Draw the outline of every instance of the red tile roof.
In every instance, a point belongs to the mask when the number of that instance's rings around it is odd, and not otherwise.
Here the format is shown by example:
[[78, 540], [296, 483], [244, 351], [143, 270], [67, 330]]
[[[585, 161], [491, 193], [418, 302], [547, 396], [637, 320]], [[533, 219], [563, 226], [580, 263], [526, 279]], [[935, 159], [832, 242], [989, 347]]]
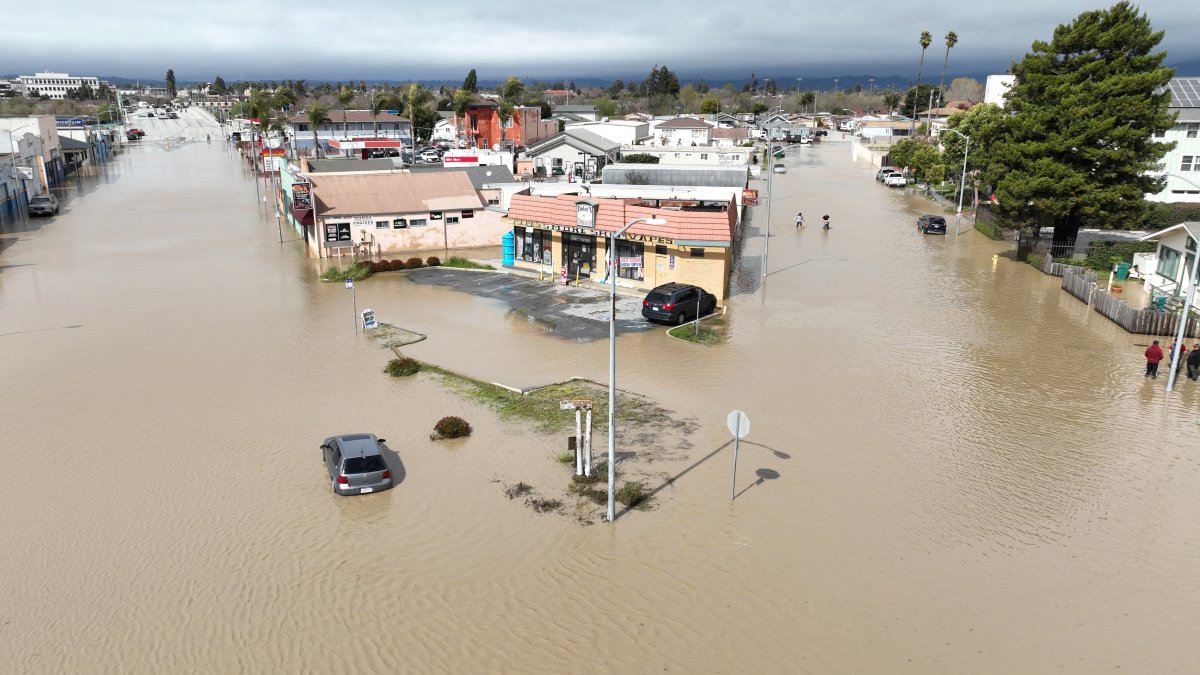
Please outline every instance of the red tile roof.
[[[617, 231], [632, 219], [643, 217], [661, 218], [667, 221], [664, 225], [637, 224], [630, 228], [629, 233], [675, 240], [731, 242], [737, 207], [733, 203], [724, 211], [691, 211], [668, 207], [645, 206], [640, 199], [593, 198], [588, 200], [599, 204], [595, 229], [605, 232]], [[561, 195], [549, 197], [516, 194], [511, 199], [507, 218], [569, 227], [576, 224], [576, 202], [586, 199], [578, 195]]]

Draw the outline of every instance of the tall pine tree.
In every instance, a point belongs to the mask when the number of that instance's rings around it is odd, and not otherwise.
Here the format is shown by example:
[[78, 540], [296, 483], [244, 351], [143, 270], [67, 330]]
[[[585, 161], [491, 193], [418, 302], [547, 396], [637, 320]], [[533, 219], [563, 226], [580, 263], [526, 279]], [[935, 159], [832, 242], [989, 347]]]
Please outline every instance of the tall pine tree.
[[1050, 43], [1034, 41], [1031, 52], [1012, 67], [1017, 79], [1008, 96], [1007, 140], [996, 152], [1002, 156], [1003, 169], [997, 183], [998, 215], [1012, 223], [1031, 224], [1034, 229], [1053, 225], [1055, 242], [1072, 241], [1081, 227], [1127, 228], [1141, 225], [1146, 215], [1145, 194], [1160, 191], [1162, 181], [1147, 175], [1170, 148], [1170, 144], [1153, 141], [1154, 134], [1172, 127], [1173, 119], [1167, 111], [1171, 95], [1164, 89], [1174, 70], [1163, 66], [1165, 51], [1154, 51], [1164, 34], [1152, 29], [1149, 19], [1128, 2], [1120, 2], [1109, 9], [1083, 12], [1070, 24], [1058, 26]]

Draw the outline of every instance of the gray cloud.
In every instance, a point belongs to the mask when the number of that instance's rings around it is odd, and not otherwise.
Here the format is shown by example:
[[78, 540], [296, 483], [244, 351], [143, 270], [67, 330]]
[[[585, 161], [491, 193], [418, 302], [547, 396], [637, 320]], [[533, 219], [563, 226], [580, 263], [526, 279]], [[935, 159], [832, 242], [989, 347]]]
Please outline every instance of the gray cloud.
[[[373, 0], [228, 2], [182, 3], [134, 0], [103, 7], [92, 1], [64, 0], [54, 3], [55, 20], [31, 20], [9, 28], [0, 42], [0, 65], [11, 73], [49, 71], [161, 79], [169, 67], [181, 81], [208, 80], [218, 74], [227, 79], [459, 79], [472, 67], [486, 80], [511, 75], [541, 79], [644, 75], [654, 64], [666, 64], [682, 76], [696, 77], [711, 73], [794, 73], [812, 77], [868, 72], [882, 75], [910, 75], [921, 52], [916, 38], [923, 29], [935, 35], [925, 61], [940, 70], [945, 32], [955, 30], [960, 41], [951, 53], [951, 72], [1001, 71], [1024, 54], [1035, 39], [1049, 39], [1055, 27], [1098, 5], [1084, 0], [1014, 0], [970, 6], [958, 0], [863, 2], [818, 6], [760, 0], [704, 5], [653, 0], [599, 4], [500, 4], [470, 0], [414, 6]], [[1159, 0], [1142, 6], [1156, 27], [1167, 30], [1162, 44], [1173, 62], [1200, 62], [1200, 18], [1193, 1]]]

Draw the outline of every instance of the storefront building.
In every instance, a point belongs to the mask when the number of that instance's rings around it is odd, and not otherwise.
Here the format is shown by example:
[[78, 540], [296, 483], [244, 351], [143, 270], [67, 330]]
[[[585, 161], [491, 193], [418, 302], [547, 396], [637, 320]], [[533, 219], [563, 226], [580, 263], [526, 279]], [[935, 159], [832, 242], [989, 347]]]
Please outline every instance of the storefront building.
[[665, 219], [665, 225], [635, 224], [616, 241], [616, 274], [620, 286], [647, 290], [669, 282], [693, 283], [716, 295], [722, 303], [727, 293], [733, 235], [737, 219], [737, 206], [731, 201], [710, 201], [691, 199], [634, 199], [584, 198], [578, 195], [534, 196], [526, 192], [513, 195], [505, 222], [513, 226], [516, 268], [551, 273], [557, 280], [565, 276], [570, 282], [607, 281], [608, 236], [638, 218]]

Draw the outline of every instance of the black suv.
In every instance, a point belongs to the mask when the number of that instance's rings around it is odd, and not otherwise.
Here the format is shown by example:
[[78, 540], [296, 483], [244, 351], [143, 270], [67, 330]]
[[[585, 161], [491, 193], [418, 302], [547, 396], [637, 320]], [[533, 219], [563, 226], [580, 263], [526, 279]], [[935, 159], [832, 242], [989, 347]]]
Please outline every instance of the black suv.
[[698, 315], [703, 316], [715, 310], [716, 300], [714, 295], [697, 286], [673, 282], [656, 287], [647, 294], [642, 306], [642, 316], [648, 320], [679, 324], [685, 323]]
[[937, 215], [926, 214], [917, 219], [917, 229], [922, 232], [928, 234], [946, 234], [947, 230], [947, 225], [944, 217]]

